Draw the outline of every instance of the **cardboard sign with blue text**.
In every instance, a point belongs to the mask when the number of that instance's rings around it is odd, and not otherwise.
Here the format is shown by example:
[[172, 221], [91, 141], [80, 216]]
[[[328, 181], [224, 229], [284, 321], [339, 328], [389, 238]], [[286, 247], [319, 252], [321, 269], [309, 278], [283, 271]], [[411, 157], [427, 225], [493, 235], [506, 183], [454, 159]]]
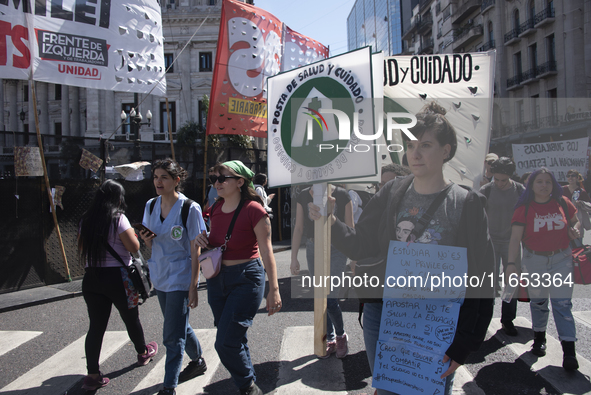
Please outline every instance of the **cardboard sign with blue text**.
[[374, 367], [373, 386], [398, 393], [411, 394], [432, 394], [444, 392], [445, 380], [439, 377], [449, 368], [449, 361], [443, 364], [443, 358], [455, 335], [459, 313], [465, 291], [465, 281], [467, 270], [466, 248], [391, 241], [389, 249], [384, 300]]

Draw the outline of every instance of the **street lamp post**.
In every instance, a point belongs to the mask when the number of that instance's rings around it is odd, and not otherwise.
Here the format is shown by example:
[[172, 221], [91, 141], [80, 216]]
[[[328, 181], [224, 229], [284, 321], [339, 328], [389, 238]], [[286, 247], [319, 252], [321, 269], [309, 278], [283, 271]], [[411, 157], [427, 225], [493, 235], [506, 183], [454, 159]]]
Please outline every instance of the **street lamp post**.
[[[143, 118], [139, 110], [138, 99], [138, 95], [136, 92], [134, 95], [134, 104], [129, 114], [130, 125], [131, 129], [131, 133], [134, 137], [134, 148], [131, 160], [134, 162], [141, 161], [141, 151], [139, 142], [141, 138], [140, 137], [140, 129], [142, 125], [151, 126], [152, 114], [149, 109], [146, 114], [147, 122], [142, 122]], [[127, 119], [127, 115], [123, 109], [121, 115], [122, 122], [125, 122]]]

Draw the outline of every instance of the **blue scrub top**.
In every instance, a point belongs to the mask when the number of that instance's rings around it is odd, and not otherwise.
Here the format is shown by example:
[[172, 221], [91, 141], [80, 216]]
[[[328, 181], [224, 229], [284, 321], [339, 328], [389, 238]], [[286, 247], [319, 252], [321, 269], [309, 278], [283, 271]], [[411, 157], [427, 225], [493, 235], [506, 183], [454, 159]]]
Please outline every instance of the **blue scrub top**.
[[180, 291], [188, 291], [190, 286], [192, 269], [191, 262], [191, 251], [190, 244], [202, 231], [206, 229], [199, 204], [192, 202], [187, 220], [187, 230], [183, 227], [181, 215], [182, 204], [188, 198], [180, 192], [179, 197], [164, 221], [160, 221], [161, 211], [161, 197], [156, 197], [156, 203], [150, 216], [150, 207], [151, 199], [146, 204], [142, 223], [157, 235], [152, 241], [152, 254], [148, 262], [150, 273], [150, 277], [155, 289], [165, 292]]

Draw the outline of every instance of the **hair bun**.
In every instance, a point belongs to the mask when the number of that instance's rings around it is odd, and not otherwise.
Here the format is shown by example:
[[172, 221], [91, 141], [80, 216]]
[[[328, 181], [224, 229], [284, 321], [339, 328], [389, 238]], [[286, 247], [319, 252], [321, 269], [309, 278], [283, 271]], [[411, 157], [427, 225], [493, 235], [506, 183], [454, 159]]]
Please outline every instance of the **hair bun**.
[[439, 114], [443, 116], [447, 113], [446, 109], [439, 104], [433, 101], [432, 101], [425, 106], [422, 111], [427, 112], [433, 113], [435, 116], [435, 114]]

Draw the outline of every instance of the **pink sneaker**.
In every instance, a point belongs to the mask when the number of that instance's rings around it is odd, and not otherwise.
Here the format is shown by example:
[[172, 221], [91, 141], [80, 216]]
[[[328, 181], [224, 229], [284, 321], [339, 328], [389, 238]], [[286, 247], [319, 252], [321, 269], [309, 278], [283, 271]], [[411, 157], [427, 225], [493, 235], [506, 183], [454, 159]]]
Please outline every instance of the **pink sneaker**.
[[330, 342], [327, 342], [326, 345], [326, 355], [324, 356], [318, 356], [318, 358], [323, 359], [329, 358], [331, 354], [335, 353], [337, 349], [337, 343], [334, 341]]
[[143, 366], [148, 364], [157, 353], [158, 351], [158, 346], [156, 342], [151, 342], [146, 345], [147, 350], [146, 354], [138, 354], [137, 357], [138, 363], [137, 361], [138, 366]]
[[99, 371], [99, 378], [97, 379], [93, 378], [90, 376], [86, 376], [84, 379], [82, 387], [85, 391], [93, 391], [103, 387], [107, 385], [110, 381], [107, 377], [104, 377]]
[[345, 333], [341, 336], [337, 336], [336, 339], [336, 357], [339, 358], [344, 358], [348, 353], [348, 338], [346, 333]]

